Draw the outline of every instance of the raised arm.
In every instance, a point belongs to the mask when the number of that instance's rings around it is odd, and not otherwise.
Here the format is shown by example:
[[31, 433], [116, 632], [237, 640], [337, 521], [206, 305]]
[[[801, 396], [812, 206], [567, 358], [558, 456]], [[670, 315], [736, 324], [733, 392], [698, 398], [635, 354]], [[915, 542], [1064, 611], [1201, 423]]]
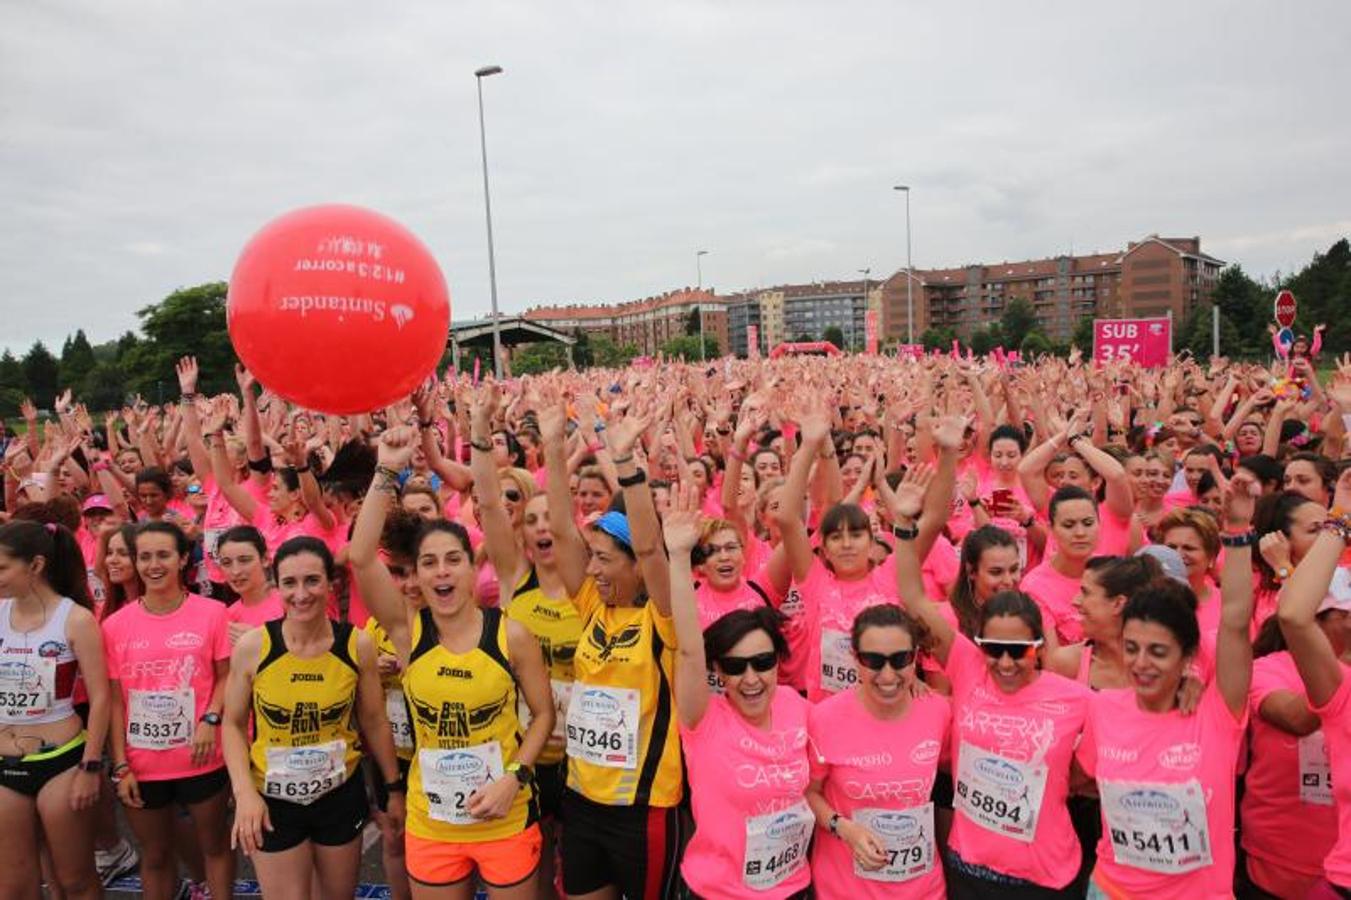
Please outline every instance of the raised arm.
[[564, 444], [564, 433], [566, 414], [561, 398], [555, 395], [545, 400], [538, 412], [538, 418], [547, 474], [546, 489], [548, 501], [550, 534], [553, 541], [554, 557], [569, 595], [576, 596], [586, 579], [586, 570], [589, 560], [589, 549], [574, 519], [572, 496], [570, 492]]
[[411, 646], [408, 611], [403, 595], [379, 555], [379, 544], [389, 506], [397, 493], [398, 473], [406, 467], [412, 455], [416, 436], [410, 429], [401, 426], [387, 430], [382, 434], [378, 448], [376, 473], [357, 516], [348, 550], [348, 559], [353, 568], [363, 599], [371, 613], [385, 630], [395, 647], [402, 663], [406, 665]]
[[635, 415], [629, 415], [608, 427], [606, 431], [622, 489], [632, 540], [632, 546], [648, 596], [661, 616], [669, 616], [671, 612], [669, 593], [670, 587], [669, 566], [662, 541], [660, 527], [651, 491], [646, 482], [646, 476], [635, 465], [632, 448], [649, 423]]
[[201, 424], [196, 406], [199, 371], [196, 357], [186, 356], [180, 359], [176, 365], [176, 370], [181, 393], [181, 413], [188, 455], [195, 472], [204, 475], [212, 470], [210, 453], [203, 438]]
[[700, 527], [699, 505], [695, 488], [685, 484], [672, 496], [672, 505], [663, 522], [665, 545], [670, 557], [670, 589], [671, 611], [677, 638], [678, 650], [674, 689], [677, 712], [681, 723], [688, 728], [697, 727], [707, 709], [709, 690], [703, 636], [698, 616], [691, 552], [698, 542]]
[[498, 401], [496, 384], [488, 383], [478, 389], [471, 409], [470, 420], [471, 469], [477, 496], [477, 507], [484, 534], [484, 543], [489, 559], [503, 584], [504, 596], [508, 596], [515, 587], [524, 567], [525, 560], [518, 546], [515, 533], [501, 498], [501, 484], [492, 453], [491, 432], [491, 420]]
[[1069, 434], [1069, 445], [1085, 462], [1094, 471], [1104, 480], [1106, 504], [1118, 520], [1125, 521], [1134, 513], [1134, 499], [1128, 476], [1120, 462], [1114, 457], [1094, 444], [1092, 440], [1082, 434]]
[[[251, 373], [243, 365], [237, 365], [235, 369], [236, 382], [239, 388], [242, 402], [240, 422], [246, 447], [246, 455], [249, 462], [250, 476], [257, 484], [265, 484], [270, 467], [266, 464], [269, 460], [263, 440], [263, 431], [254, 388], [257, 383]], [[221, 483], [219, 475], [216, 480]]]
[[909, 469], [894, 491], [886, 491], [885, 498], [898, 532], [895, 548], [897, 588], [902, 605], [926, 627], [934, 641], [933, 652], [940, 665], [946, 666], [956, 633], [952, 626], [941, 614], [938, 607], [925, 594], [921, 573], [921, 562], [916, 552], [914, 539], [901, 536], [905, 532], [913, 533], [924, 504], [924, 497], [933, 479], [933, 467], [927, 464]]
[[[1347, 546], [1348, 526], [1344, 513], [1340, 522], [1324, 529], [1281, 590], [1278, 608], [1280, 626], [1305, 686], [1311, 705], [1321, 708], [1333, 699], [1344, 677], [1343, 667], [1326, 635], [1316, 621], [1318, 607], [1326, 596], [1341, 557]], [[1351, 469], [1346, 469], [1338, 481], [1334, 507], [1341, 510], [1351, 509]]]
[[817, 409], [801, 418], [802, 440], [791, 462], [786, 483], [782, 489], [781, 501], [775, 515], [782, 536], [782, 546], [793, 580], [800, 581], [806, 578], [811, 568], [814, 557], [806, 526], [803, 505], [813, 461], [829, 439], [829, 421], [823, 409]]
[[[1218, 687], [1235, 719], [1241, 717], [1247, 704], [1252, 672], [1252, 646], [1250, 638], [1253, 604], [1252, 542], [1239, 546], [1226, 546], [1223, 569], [1221, 573], [1221, 619], [1216, 651], [1216, 678]], [[1241, 468], [1230, 481], [1224, 497], [1222, 516], [1225, 532], [1232, 534], [1250, 533], [1256, 497], [1260, 495], [1260, 487], [1253, 476]]]

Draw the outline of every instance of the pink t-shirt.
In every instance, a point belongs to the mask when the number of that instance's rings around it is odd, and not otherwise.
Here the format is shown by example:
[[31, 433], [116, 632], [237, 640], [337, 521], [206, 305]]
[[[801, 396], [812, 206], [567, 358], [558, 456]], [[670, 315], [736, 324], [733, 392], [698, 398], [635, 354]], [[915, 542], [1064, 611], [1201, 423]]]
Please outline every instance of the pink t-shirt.
[[1324, 861], [1323, 872], [1328, 880], [1339, 887], [1351, 889], [1351, 679], [1345, 672], [1336, 693], [1325, 706], [1312, 710], [1321, 717], [1330, 764], [1334, 798], [1338, 821], [1338, 835], [1335, 845]]
[[935, 541], [921, 568], [921, 575], [927, 596], [940, 598], [948, 596], [960, 573], [960, 564], [959, 551], [946, 537], [940, 534]]
[[1057, 637], [1062, 645], [1081, 642], [1083, 638], [1082, 621], [1073, 601], [1080, 591], [1080, 580], [1063, 575], [1052, 566], [1051, 559], [1047, 560], [1025, 574], [1020, 585], [1021, 590], [1030, 595], [1041, 609], [1046, 627], [1054, 627]]
[[[892, 849], [905, 852], [903, 865], [886, 867], [879, 873], [856, 873], [848, 844], [818, 828], [811, 861], [816, 896], [822, 900], [883, 900], [889, 898], [928, 898], [945, 896], [942, 862], [935, 841], [932, 808], [928, 806], [939, 761], [948, 738], [952, 711], [948, 699], [933, 692], [913, 701], [904, 716], [893, 720], [878, 720], [864, 707], [856, 688], [831, 696], [811, 709], [808, 726], [814, 750], [811, 761], [811, 778], [822, 781], [825, 800], [842, 816], [868, 825]], [[904, 816], [877, 816], [880, 811], [905, 812]]]
[[1326, 778], [1326, 751], [1322, 729], [1302, 738], [1282, 730], [1261, 717], [1260, 706], [1272, 693], [1287, 691], [1307, 700], [1306, 691], [1290, 653], [1282, 651], [1254, 660], [1248, 710], [1251, 722], [1249, 763], [1245, 778], [1246, 788], [1240, 810], [1243, 846], [1249, 857], [1274, 867], [1263, 871], [1274, 875], [1282, 868], [1306, 877], [1293, 884], [1261, 884], [1264, 889], [1279, 896], [1304, 896], [1310, 883], [1322, 873], [1323, 861], [1336, 842], [1338, 825], [1331, 787]]
[[805, 854], [815, 824], [804, 797], [809, 778], [807, 723], [809, 704], [795, 692], [780, 686], [771, 697], [771, 727], [764, 731], [747, 722], [723, 695], [711, 695], [705, 715], [694, 729], [680, 728], [696, 830], [684, 854], [680, 872], [696, 895], [711, 898], [784, 898], [809, 886], [811, 873]]
[[894, 554], [881, 564], [872, 568], [864, 578], [853, 581], [841, 581], [818, 559], [813, 560], [808, 576], [797, 586], [803, 603], [800, 620], [792, 620], [792, 627], [801, 628], [793, 653], [803, 652], [804, 666], [802, 673], [808, 698], [815, 703], [858, 682], [857, 669], [849, 639], [854, 619], [862, 610], [874, 605], [898, 603]]
[[1088, 713], [1089, 690], [1079, 683], [1044, 670], [1031, 684], [1013, 694], [1006, 694], [992, 682], [983, 652], [969, 639], [959, 633], [954, 640], [944, 672], [952, 682], [954, 718], [952, 749], [956, 810], [949, 845], [963, 861], [1047, 887], [1062, 888], [1075, 878], [1080, 864], [1080, 848], [1067, 809], [1071, 757]]
[[724, 615], [735, 610], [754, 609], [768, 605], [766, 596], [756, 591], [743, 577], [731, 591], [720, 591], [707, 582], [700, 582], [696, 588], [697, 609], [701, 629], [705, 629]]
[[230, 622], [259, 627], [270, 621], [284, 617], [285, 611], [279, 591], [271, 590], [259, 603], [249, 606], [238, 600], [226, 608], [226, 615]]
[[139, 601], [119, 610], [102, 623], [109, 676], [119, 683], [125, 713], [128, 762], [138, 780], [152, 781], [182, 778], [211, 772], [224, 765], [218, 741], [211, 758], [203, 765], [193, 765], [191, 739], [195, 726], [208, 707], [216, 684], [215, 663], [230, 658], [227, 614], [223, 604], [189, 593], [184, 603], [170, 615], [151, 615]]
[[1214, 682], [1207, 687], [1196, 712], [1188, 717], [1174, 710], [1163, 715], [1140, 710], [1133, 688], [1095, 692], [1090, 703], [1089, 721], [1076, 756], [1085, 772], [1097, 780], [1102, 803], [1103, 833], [1098, 845], [1096, 875], [1124, 895], [1168, 900], [1231, 897], [1234, 862], [1234, 782], [1247, 713], [1235, 719]]
[[[218, 583], [226, 582], [227, 577], [216, 562], [216, 549], [219, 538], [229, 528], [246, 523], [242, 515], [229, 503], [213, 475], [206, 473], [201, 477], [201, 484], [208, 501], [203, 517], [203, 543], [209, 580]], [[260, 484], [250, 477], [239, 484], [259, 505], [266, 508], [268, 500], [268, 489], [266, 484]]]

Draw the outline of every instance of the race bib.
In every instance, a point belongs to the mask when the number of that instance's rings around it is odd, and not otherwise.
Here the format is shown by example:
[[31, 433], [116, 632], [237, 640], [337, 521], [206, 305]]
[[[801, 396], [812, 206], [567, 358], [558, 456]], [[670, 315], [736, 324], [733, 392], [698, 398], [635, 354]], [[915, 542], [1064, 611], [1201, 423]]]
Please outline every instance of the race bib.
[[504, 774], [500, 742], [491, 741], [470, 747], [450, 750], [422, 749], [419, 754], [422, 789], [428, 800], [430, 818], [457, 825], [470, 825], [479, 821], [467, 812], [468, 801], [475, 791]]
[[957, 807], [974, 823], [997, 834], [1030, 843], [1033, 839], [1047, 778], [1047, 766], [1013, 761], [987, 750], [975, 747], [963, 741], [960, 746], [958, 773], [955, 786]]
[[800, 801], [797, 805], [785, 810], [749, 818], [746, 823], [746, 842], [743, 869], [743, 882], [746, 887], [759, 890], [771, 888], [783, 882], [805, 865], [815, 819], [805, 801]]
[[1314, 805], [1334, 806], [1332, 788], [1330, 764], [1326, 749], [1324, 734], [1321, 729], [1299, 739], [1298, 744], [1298, 756], [1301, 802]]
[[385, 693], [385, 704], [386, 714], [390, 724], [396, 749], [403, 750], [411, 750], [414, 746], [414, 739], [412, 725], [404, 695], [400, 688], [388, 688]]
[[308, 805], [344, 783], [346, 779], [346, 743], [340, 739], [328, 743], [299, 748], [277, 747], [266, 747], [266, 768], [263, 794], [265, 798], [283, 800], [303, 805]]
[[632, 770], [636, 768], [638, 752], [639, 694], [637, 690], [576, 684], [569, 704], [566, 722], [567, 752], [570, 757], [600, 766]]
[[203, 550], [210, 560], [214, 563], [218, 563], [217, 552], [219, 540], [227, 529], [209, 528], [204, 530], [202, 536]]
[[858, 683], [858, 673], [849, 633], [823, 627], [821, 635], [821, 686], [824, 691], [835, 693], [849, 688]]
[[192, 739], [195, 707], [195, 695], [192, 688], [175, 691], [154, 691], [130, 690], [129, 695], [127, 734], [128, 745], [134, 748], [148, 750], [164, 750], [187, 746]]
[[[564, 736], [567, 713], [572, 691], [573, 682], [550, 679], [551, 697], [555, 712], [554, 728], [551, 737], [560, 739]], [[523, 729], [529, 725], [532, 719], [524, 693], [518, 690], [518, 717]]]
[[47, 713], [52, 706], [55, 683], [56, 659], [35, 656], [8, 659], [0, 663], [0, 722], [19, 723]]
[[1203, 789], [1196, 779], [1177, 784], [1157, 784], [1099, 781], [1101, 803], [1116, 861], [1120, 864], [1163, 874], [1179, 874], [1210, 866], [1212, 859]]
[[880, 869], [871, 871], [861, 868], [856, 859], [854, 863], [855, 875], [866, 880], [889, 882], [905, 882], [933, 871], [935, 857], [934, 806], [931, 802], [922, 806], [903, 810], [873, 809], [858, 809], [850, 816], [853, 821], [867, 828], [882, 841], [886, 851], [887, 861]]

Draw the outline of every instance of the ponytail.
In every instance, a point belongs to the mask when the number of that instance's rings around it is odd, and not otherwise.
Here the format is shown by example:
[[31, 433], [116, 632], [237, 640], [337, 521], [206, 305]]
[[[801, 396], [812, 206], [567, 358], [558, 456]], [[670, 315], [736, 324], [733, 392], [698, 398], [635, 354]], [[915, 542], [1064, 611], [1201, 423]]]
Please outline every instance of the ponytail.
[[59, 524], [23, 520], [10, 522], [0, 528], [0, 550], [28, 564], [40, 556], [44, 561], [40, 577], [57, 593], [90, 610], [93, 606], [88, 590], [85, 563], [79, 546], [70, 530]]

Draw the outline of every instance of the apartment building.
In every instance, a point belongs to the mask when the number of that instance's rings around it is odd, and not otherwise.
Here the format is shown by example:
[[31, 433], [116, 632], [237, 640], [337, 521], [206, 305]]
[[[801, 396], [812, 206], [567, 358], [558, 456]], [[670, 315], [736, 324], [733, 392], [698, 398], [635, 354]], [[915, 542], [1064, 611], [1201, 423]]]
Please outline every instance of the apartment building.
[[526, 310], [522, 317], [570, 333], [579, 328], [590, 337], [605, 336], [620, 346], [634, 345], [642, 355], [653, 355], [672, 339], [686, 334], [691, 315], [702, 308], [704, 333], [718, 342], [719, 352], [725, 352], [728, 345], [728, 320], [727, 299], [718, 297], [709, 289], [684, 288], [653, 297], [611, 305], [540, 306]]

